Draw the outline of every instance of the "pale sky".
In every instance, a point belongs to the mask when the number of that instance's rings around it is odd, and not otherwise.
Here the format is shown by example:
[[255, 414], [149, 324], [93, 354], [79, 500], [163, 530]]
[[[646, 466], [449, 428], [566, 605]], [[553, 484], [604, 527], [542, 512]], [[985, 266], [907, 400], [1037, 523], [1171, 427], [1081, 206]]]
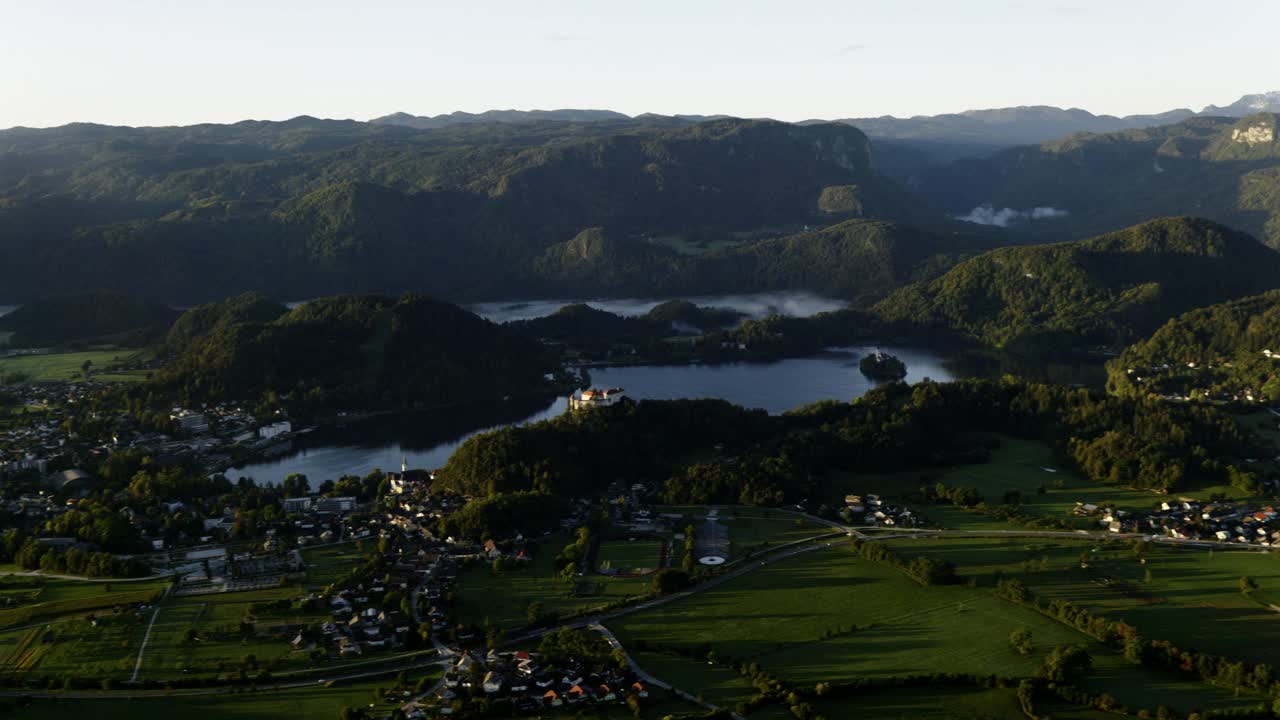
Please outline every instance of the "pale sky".
[[399, 111], [422, 115], [492, 109], [606, 108], [624, 112], [723, 114], [789, 120], [935, 113], [1030, 104], [1081, 107], [1096, 113], [1133, 114], [1232, 102], [1242, 94], [1280, 89], [1280, 67], [1270, 35], [1280, 24], [1280, 2], [1248, 2], [1233, 8], [1183, 0], [905, 0], [642, 0], [453, 0], [0, 0], [0, 127], [61, 125], [75, 120], [138, 126], [313, 116], [364, 119]]

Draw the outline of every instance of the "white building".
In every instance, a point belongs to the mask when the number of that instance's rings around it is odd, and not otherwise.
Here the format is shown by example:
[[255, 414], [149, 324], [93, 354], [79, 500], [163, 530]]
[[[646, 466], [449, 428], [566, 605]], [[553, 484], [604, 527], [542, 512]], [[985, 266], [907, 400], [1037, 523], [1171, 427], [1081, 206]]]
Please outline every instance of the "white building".
[[592, 388], [578, 391], [569, 396], [569, 409], [574, 410], [588, 408], [612, 406], [626, 397], [624, 388], [613, 388], [603, 390]]
[[292, 428], [290, 422], [286, 420], [263, 426], [258, 431], [258, 436], [263, 439], [269, 439], [291, 432]]

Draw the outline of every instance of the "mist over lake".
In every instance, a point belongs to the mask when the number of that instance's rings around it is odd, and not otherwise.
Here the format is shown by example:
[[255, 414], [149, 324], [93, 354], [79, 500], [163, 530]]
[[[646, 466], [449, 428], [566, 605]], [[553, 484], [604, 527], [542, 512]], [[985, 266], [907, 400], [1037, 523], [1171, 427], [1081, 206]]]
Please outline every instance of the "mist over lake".
[[804, 317], [840, 309], [848, 305], [845, 301], [826, 297], [807, 291], [780, 291], [773, 292], [664, 298], [578, 299], [511, 301], [501, 301], [471, 304], [468, 309], [485, 318], [497, 322], [506, 322], [531, 319], [550, 315], [567, 305], [581, 303], [597, 309], [623, 316], [637, 316], [645, 314], [661, 303], [676, 299], [687, 300], [699, 306], [729, 308], [756, 319], [773, 314]]

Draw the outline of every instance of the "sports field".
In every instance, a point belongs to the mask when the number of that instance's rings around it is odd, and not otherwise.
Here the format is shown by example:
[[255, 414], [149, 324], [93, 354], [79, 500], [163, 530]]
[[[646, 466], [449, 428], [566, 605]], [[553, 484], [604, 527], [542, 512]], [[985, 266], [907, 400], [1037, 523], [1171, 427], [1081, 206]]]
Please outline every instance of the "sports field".
[[659, 540], [645, 539], [619, 539], [599, 542], [596, 558], [598, 571], [614, 570], [622, 574], [640, 574], [656, 570], [661, 557], [662, 544]]
[[[1079, 643], [1089, 645], [1097, 670], [1083, 685], [1094, 692], [1110, 692], [1128, 704], [1148, 708], [1163, 703], [1180, 708], [1248, 704], [1249, 698], [1237, 698], [1200, 685], [1183, 682], [1125, 663], [1118, 655], [1084, 635], [1030, 610], [1009, 604], [986, 590], [960, 586], [922, 587], [895, 569], [856, 558], [852, 553], [839, 547], [804, 555], [765, 568], [698, 595], [607, 623], [626, 645], [638, 640], [680, 646], [708, 643], [720, 655], [753, 662], [796, 683], [807, 684], [860, 677], [884, 677], [936, 672], [980, 672], [1011, 676], [1032, 676], [1044, 654], [1053, 646]], [[1023, 626], [1032, 630], [1036, 651], [1029, 658], [1011, 651], [1007, 636]], [[666, 680], [696, 685], [700, 679], [679, 671], [678, 663], [696, 664], [677, 658]]]
[[354, 541], [305, 549], [300, 552], [306, 565], [307, 584], [313, 588], [322, 588], [347, 575], [349, 571], [364, 562], [366, 554], [356, 549]]

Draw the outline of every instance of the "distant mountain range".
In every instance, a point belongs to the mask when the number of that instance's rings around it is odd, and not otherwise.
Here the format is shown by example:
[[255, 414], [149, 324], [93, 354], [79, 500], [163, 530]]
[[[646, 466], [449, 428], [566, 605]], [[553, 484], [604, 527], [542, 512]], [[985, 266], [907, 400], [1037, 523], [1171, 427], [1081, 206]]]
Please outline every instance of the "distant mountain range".
[[[1280, 91], [1246, 95], [1226, 106], [1209, 105], [1199, 112], [1186, 108], [1173, 109], [1162, 113], [1124, 116], [1096, 115], [1083, 109], [1048, 106], [1026, 106], [972, 110], [956, 113], [901, 118], [892, 116], [808, 120], [797, 124], [839, 122], [856, 126], [874, 140], [886, 139], [945, 144], [947, 148], [937, 148], [949, 159], [981, 151], [1023, 144], [1036, 144], [1078, 132], [1102, 133], [1176, 123], [1198, 115], [1238, 117], [1260, 112], [1280, 112]], [[681, 115], [665, 116], [649, 113], [632, 117], [615, 111], [589, 109], [524, 110], [496, 110], [480, 113], [457, 112], [433, 116], [416, 116], [405, 113], [397, 113], [370, 120], [373, 124], [399, 125], [421, 129], [429, 129], [467, 123], [512, 123], [546, 121], [575, 122], [679, 120], [689, 122], [700, 122], [727, 116]]]
[[370, 120], [371, 124], [404, 126], [419, 129], [433, 129], [462, 124], [513, 123], [541, 122], [546, 121], [583, 123], [587, 122], [673, 120], [688, 122], [699, 122], [730, 117], [726, 115], [682, 115], [666, 116], [650, 113], [642, 114], [634, 117], [608, 110], [585, 109], [521, 110], [492, 110], [480, 113], [455, 112], [433, 116], [415, 116], [402, 111]]
[[1088, 236], [1162, 216], [1189, 214], [1205, 217], [1250, 233], [1274, 247], [1280, 248], [1280, 114], [1258, 113], [1239, 118], [1205, 116], [1190, 118], [1176, 124], [1098, 134], [1075, 134], [1052, 142], [1008, 148], [984, 157], [965, 158], [943, 166], [920, 169], [908, 185], [925, 200], [952, 214], [983, 223], [1017, 227], [1018, 233], [1042, 240], [1068, 239]]

